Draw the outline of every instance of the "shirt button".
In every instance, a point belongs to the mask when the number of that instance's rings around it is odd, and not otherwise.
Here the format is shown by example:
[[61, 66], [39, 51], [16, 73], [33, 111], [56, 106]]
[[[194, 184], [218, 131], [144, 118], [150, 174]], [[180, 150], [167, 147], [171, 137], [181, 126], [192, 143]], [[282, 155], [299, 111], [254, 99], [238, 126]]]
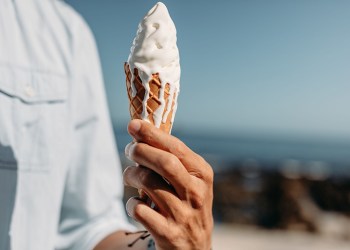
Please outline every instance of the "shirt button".
[[33, 97], [35, 95], [35, 91], [34, 90], [31, 86], [27, 85], [25, 88], [25, 94], [29, 97]]

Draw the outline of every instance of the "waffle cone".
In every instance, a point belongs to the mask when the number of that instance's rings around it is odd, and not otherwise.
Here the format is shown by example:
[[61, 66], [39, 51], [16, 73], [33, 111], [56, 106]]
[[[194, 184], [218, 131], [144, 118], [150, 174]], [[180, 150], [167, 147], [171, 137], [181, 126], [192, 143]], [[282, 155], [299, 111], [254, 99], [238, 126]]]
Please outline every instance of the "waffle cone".
[[[144, 101], [146, 91], [143, 84], [138, 72], [137, 68], [134, 69], [134, 78], [133, 83], [136, 90], [136, 94], [134, 97], [132, 94], [132, 75], [128, 63], [124, 63], [124, 68], [126, 76], [126, 85], [129, 102], [129, 107], [130, 115], [132, 119], [143, 119], [142, 115], [143, 111], [143, 99]], [[154, 116], [154, 112], [159, 108], [161, 104], [161, 100], [159, 99], [161, 88], [161, 83], [158, 72], [154, 74], [152, 74], [152, 78], [149, 82], [150, 91], [146, 106], [148, 115], [147, 120], [155, 126]], [[172, 120], [176, 97], [175, 93], [173, 99], [174, 100], [169, 100], [169, 95], [170, 87], [169, 83], [167, 83], [164, 90], [165, 108], [168, 107], [168, 102], [172, 101], [171, 109], [167, 117], [166, 121], [161, 123], [159, 128], [167, 133], [171, 133], [172, 124]], [[164, 115], [168, 111], [165, 109], [162, 115], [162, 120]]]

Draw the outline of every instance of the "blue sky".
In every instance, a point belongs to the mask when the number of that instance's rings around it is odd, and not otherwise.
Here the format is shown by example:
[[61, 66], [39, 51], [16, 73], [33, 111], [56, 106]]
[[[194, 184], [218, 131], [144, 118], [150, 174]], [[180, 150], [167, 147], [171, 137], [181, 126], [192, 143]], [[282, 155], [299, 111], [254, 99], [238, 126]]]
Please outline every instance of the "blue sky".
[[[196, 1], [174, 0], [165, 2], [177, 28], [182, 70], [181, 91], [174, 129], [193, 131], [207, 131], [233, 134], [244, 133], [274, 135], [305, 136], [350, 139], [350, 0], [308, 0], [272, 0], [268, 1], [256, 0], [240, 0]], [[157, 1], [145, 0], [83, 0], [68, 0], [67, 2], [83, 15], [95, 34], [100, 53], [112, 119], [117, 126], [126, 126], [129, 116], [123, 69], [123, 63], [126, 59], [139, 22], [144, 15]]]

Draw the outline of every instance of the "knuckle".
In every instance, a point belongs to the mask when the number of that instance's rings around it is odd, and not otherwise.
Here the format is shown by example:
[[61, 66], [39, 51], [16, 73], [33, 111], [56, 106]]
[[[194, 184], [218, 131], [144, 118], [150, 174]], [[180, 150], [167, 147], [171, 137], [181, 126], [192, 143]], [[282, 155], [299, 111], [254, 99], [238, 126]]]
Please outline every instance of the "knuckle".
[[202, 237], [203, 237], [203, 231], [198, 229], [199, 222], [197, 220], [193, 219], [184, 225], [186, 229], [186, 230], [191, 237], [191, 241], [195, 243], [196, 242], [200, 242]]
[[186, 148], [187, 148], [185, 144], [180, 140], [177, 138], [176, 137], [176, 142], [173, 147], [174, 152], [178, 157], [179, 158], [181, 159], [185, 157], [186, 153]]
[[202, 173], [201, 173], [203, 180], [209, 183], [212, 183], [214, 178], [214, 172], [211, 166], [202, 156], [198, 155], [198, 162], [201, 164], [202, 168]]
[[192, 215], [190, 209], [183, 209], [179, 212], [177, 220], [180, 224], [185, 225], [187, 225], [190, 221], [190, 219]]
[[156, 233], [157, 237], [157, 238], [161, 239], [162, 242], [167, 242], [168, 240], [168, 236], [170, 231], [168, 227], [166, 226], [163, 228], [156, 228], [154, 229]]
[[178, 158], [177, 157], [173, 155], [169, 155], [166, 159], [166, 164], [169, 168], [171, 170], [175, 169], [178, 166], [179, 162]]
[[172, 180], [174, 179], [178, 179], [179, 171], [179, 164], [181, 164], [180, 160], [175, 156], [173, 155], [167, 155], [163, 161], [162, 167], [166, 173], [167, 177], [168, 178]]
[[213, 184], [214, 178], [214, 172], [211, 166], [209, 164], [205, 172], [204, 177], [205, 181], [210, 184]]
[[177, 243], [182, 239], [180, 230], [176, 229], [171, 230], [166, 236], [165, 234], [165, 236], [168, 241], [173, 245], [177, 245]]
[[157, 162], [156, 164], [161, 168], [165, 170], [169, 176], [172, 176], [174, 174], [179, 174], [174, 172], [176, 172], [177, 171], [173, 171], [178, 168], [178, 164], [180, 163], [179, 159], [175, 156], [171, 154], [163, 154], [158, 157]]
[[196, 187], [189, 190], [189, 199], [191, 204], [193, 208], [198, 209], [202, 208], [204, 205], [204, 201], [205, 197], [203, 192], [202, 192], [200, 188]]

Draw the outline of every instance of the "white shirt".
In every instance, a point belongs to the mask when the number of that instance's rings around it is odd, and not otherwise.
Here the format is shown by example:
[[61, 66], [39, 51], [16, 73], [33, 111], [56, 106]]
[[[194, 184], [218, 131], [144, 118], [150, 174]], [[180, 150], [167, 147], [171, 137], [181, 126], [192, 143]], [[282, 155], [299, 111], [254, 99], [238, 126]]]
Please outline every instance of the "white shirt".
[[120, 167], [106, 103], [98, 55], [92, 34], [81, 17], [63, 2], [55, 0], [0, 0], [0, 250], [9, 250], [91, 249], [102, 239], [114, 231], [123, 229], [127, 230], [132, 228], [127, 222], [122, 201], [122, 184]]

